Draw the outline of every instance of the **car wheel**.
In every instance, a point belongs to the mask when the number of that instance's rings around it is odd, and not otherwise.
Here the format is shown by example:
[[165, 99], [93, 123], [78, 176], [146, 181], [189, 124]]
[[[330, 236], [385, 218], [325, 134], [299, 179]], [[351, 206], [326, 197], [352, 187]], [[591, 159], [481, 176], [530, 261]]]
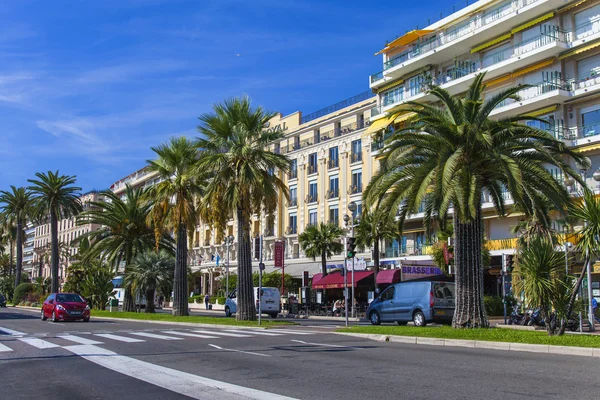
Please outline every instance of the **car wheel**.
[[41, 319], [42, 321], [46, 321], [47, 319], [47, 317], [45, 315], [43, 310], [42, 309], [41, 315]]
[[225, 308], [225, 313], [226, 317], [231, 317], [232, 314], [230, 309], [227, 305]]
[[54, 310], [52, 313], [52, 322], [58, 322], [58, 319]]
[[399, 326], [406, 326], [408, 322], [406, 321], [396, 321]]
[[278, 315], [277, 313], [274, 313], [270, 314], [270, 317], [274, 319], [275, 319], [279, 316]]
[[84, 322], [89, 322], [90, 320], [89, 316], [88, 318], [84, 318], [83, 321]]
[[380, 325], [381, 322], [379, 314], [375, 311], [372, 311], [369, 315], [369, 319], [373, 326], [374, 325]]
[[416, 311], [413, 315], [413, 321], [414, 325], [418, 327], [423, 327], [427, 325], [424, 314], [420, 311]]

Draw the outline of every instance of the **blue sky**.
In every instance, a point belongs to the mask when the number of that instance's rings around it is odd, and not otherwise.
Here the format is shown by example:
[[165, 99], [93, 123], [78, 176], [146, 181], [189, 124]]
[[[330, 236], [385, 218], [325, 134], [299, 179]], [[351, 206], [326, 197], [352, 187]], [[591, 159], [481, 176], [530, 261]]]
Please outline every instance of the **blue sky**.
[[0, 189], [22, 185], [38, 171], [57, 170], [78, 177], [78, 183], [84, 190], [108, 188], [113, 182], [140, 168], [152, 154], [150, 147], [176, 135], [196, 136], [197, 116], [210, 110], [211, 104], [232, 96], [248, 94], [255, 103], [284, 114], [298, 110], [309, 113], [368, 89], [368, 75], [381, 70], [381, 58], [372, 56], [385, 42], [446, 9], [449, 3], [441, 0], [413, 1], [401, 0], [369, 2], [365, 1], [289, 0], [60, 0], [3, 0], [0, 11]]

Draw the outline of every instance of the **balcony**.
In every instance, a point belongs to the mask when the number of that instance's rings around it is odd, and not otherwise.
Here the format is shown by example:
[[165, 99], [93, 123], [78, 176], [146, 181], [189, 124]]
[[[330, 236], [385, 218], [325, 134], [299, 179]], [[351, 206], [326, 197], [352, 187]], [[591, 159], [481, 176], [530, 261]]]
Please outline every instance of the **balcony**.
[[308, 204], [313, 203], [317, 203], [318, 201], [318, 194], [316, 193], [312, 194], [308, 194], [305, 199], [305, 202]]
[[340, 197], [339, 194], [339, 190], [337, 189], [331, 189], [326, 192], [326, 199], [330, 200], [333, 199], [337, 199]]
[[350, 106], [361, 102], [377, 96], [369, 90], [344, 100], [302, 117], [301, 124], [304, 124], [308, 122], [321, 117]]
[[419, 245], [415, 246], [410, 246], [406, 245], [404, 246], [400, 246], [396, 247], [392, 246], [387, 246], [382, 254], [381, 253], [382, 258], [394, 258], [410, 256], [416, 256], [423, 255], [423, 246]]
[[355, 163], [362, 162], [362, 152], [358, 152], [356, 153], [352, 152], [350, 157], [350, 161], [351, 163]]
[[358, 184], [360, 185], [351, 185], [348, 190], [347, 192], [350, 196], [351, 195], [362, 193], [362, 184]]
[[376, 87], [414, 71], [431, 64], [435, 65], [451, 59], [457, 54], [463, 54], [469, 52], [471, 48], [486, 40], [499, 36], [551, 9], [558, 8], [563, 4], [563, 0], [508, 0], [502, 3], [484, 11], [475, 16], [465, 23], [461, 22], [442, 31], [436, 32], [436, 36], [423, 39], [420, 43], [413, 44], [411, 48], [393, 57], [384, 63], [383, 79], [379, 78], [378, 74], [374, 74], [371, 78], [371, 87]]
[[332, 169], [340, 167], [339, 166], [339, 159], [335, 158], [337, 159], [332, 159], [328, 160], [328, 169]]
[[297, 234], [297, 226], [288, 226], [286, 229], [285, 233], [288, 235], [292, 235]]
[[550, 81], [542, 82], [522, 90], [518, 92], [519, 101], [508, 99], [496, 107], [489, 115], [495, 118], [502, 118], [514, 114], [515, 112], [526, 113], [534, 110], [540, 108], [540, 101], [544, 104], [550, 104], [561, 103], [570, 97], [570, 85], [565, 81], [557, 79]]
[[308, 165], [307, 172], [308, 170], [308, 175], [314, 174], [318, 173], [318, 166], [316, 165]]
[[288, 172], [288, 180], [297, 179], [298, 177], [298, 173], [297, 169], [293, 169]]
[[275, 235], [275, 231], [274, 227], [270, 227], [266, 229], [265, 229], [264, 233], [264, 237], [274, 237]]
[[205, 247], [211, 246], [210, 245], [210, 238], [209, 240], [205, 240], [203, 244]]
[[298, 201], [297, 197], [292, 197], [294, 198], [290, 198], [290, 199], [286, 204], [287, 207], [297, 207], [298, 205]]

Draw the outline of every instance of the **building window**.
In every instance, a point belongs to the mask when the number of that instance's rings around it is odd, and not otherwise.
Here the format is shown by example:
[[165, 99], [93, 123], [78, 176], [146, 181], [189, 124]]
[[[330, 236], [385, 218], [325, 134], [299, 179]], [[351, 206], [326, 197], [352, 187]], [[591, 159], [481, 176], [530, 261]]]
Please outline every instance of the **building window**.
[[361, 215], [362, 213], [362, 203], [360, 202], [355, 202], [355, 203], [357, 206], [357, 208], [352, 214], [353, 219], [355, 219]]
[[403, 87], [402, 85], [387, 91], [383, 93], [383, 105], [385, 106], [399, 102], [403, 100], [404, 98], [404, 85]]
[[309, 203], [316, 202], [318, 198], [318, 188], [317, 183], [316, 181], [313, 181], [309, 182], [309, 191], [307, 201]]
[[289, 179], [293, 179], [297, 178], [297, 159], [292, 159], [290, 165], [289, 174], [288, 172]]
[[313, 174], [317, 172], [317, 153], [311, 153], [310, 155], [309, 153], [308, 166], [308, 172], [309, 174]]
[[330, 177], [329, 183], [329, 187], [328, 198], [330, 199], [339, 197], [339, 180], [338, 176], [332, 176], [334, 177]]
[[336, 147], [329, 148], [329, 161], [328, 165], [330, 169], [339, 167], [339, 153], [337, 145]]
[[297, 187], [295, 186], [291, 186], [290, 189], [290, 206], [296, 206], [297, 204]]
[[352, 141], [351, 146], [351, 163], [358, 162], [362, 161], [362, 143], [360, 139], [358, 140]]
[[352, 172], [352, 176], [351, 181], [352, 179], [350, 190], [350, 194], [362, 193], [362, 172], [361, 170], [357, 170]]
[[584, 137], [591, 136], [600, 134], [600, 109], [585, 113], [582, 113], [581, 117], [582, 121], [582, 129]]
[[422, 88], [424, 87], [424, 78], [421, 74], [409, 79], [409, 85], [410, 95], [411, 97], [416, 95], [422, 92]]
[[317, 210], [309, 210], [309, 226], [316, 226], [317, 224]]
[[339, 210], [337, 206], [331, 206], [329, 210], [329, 220], [328, 222], [332, 224], [339, 225]]

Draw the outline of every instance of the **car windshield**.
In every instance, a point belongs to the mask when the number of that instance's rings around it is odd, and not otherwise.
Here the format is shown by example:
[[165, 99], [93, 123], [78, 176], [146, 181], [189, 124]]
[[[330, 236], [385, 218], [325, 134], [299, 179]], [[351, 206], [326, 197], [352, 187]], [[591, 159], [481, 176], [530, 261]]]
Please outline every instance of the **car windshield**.
[[56, 297], [56, 301], [59, 302], [84, 302], [84, 301], [80, 295], [76, 294], [57, 294]]

